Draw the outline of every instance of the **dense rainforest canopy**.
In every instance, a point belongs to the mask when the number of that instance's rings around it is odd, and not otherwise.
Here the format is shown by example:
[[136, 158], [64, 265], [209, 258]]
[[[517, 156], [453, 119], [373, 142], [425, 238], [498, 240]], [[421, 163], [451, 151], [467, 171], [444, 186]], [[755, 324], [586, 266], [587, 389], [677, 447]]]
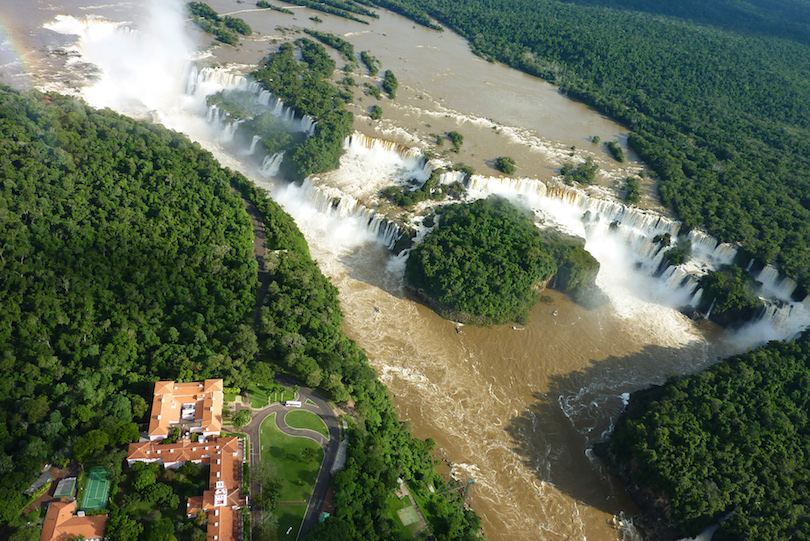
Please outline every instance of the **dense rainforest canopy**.
[[309, 533], [306, 539], [383, 541], [397, 538], [396, 530], [386, 511], [386, 502], [400, 477], [410, 482], [430, 506], [431, 530], [438, 540], [477, 540], [481, 520], [475, 513], [449, 501], [456, 496], [429, 492], [428, 486], [442, 487], [446, 482], [435, 472], [430, 454], [432, 443], [413, 438], [406, 424], [400, 422], [386, 388], [378, 380], [363, 351], [343, 333], [341, 326], [343, 316], [339, 306], [337, 289], [325, 278], [309, 255], [305, 240], [292, 222], [262, 190], [240, 177], [237, 187], [245, 197], [255, 204], [264, 217], [268, 238], [276, 239], [267, 248], [273, 251], [266, 259], [270, 282], [257, 331], [262, 365], [267, 360], [276, 368], [292, 375], [309, 385], [318, 388], [338, 401], [354, 400], [358, 423], [352, 427], [347, 467], [335, 476], [335, 513]]
[[723, 242], [743, 242], [747, 251], [762, 263], [776, 261], [789, 276], [806, 271], [810, 255], [810, 99], [810, 2], [775, 0], [700, 2], [577, 0], [566, 2], [555, 0], [374, 0], [375, 4], [403, 13], [415, 12], [414, 21], [432, 16], [468, 38], [475, 52], [559, 84], [564, 91], [619, 120], [632, 129], [630, 144], [661, 178], [660, 193], [664, 204], [672, 206], [689, 229], [702, 225]]
[[21, 95], [4, 87], [0, 89], [0, 344], [0, 495], [5, 503], [0, 512], [0, 524], [20, 512], [22, 494], [43, 462], [69, 456], [77, 444], [87, 450], [90, 432], [101, 430], [110, 444], [126, 443], [131, 435], [130, 422], [145, 415], [151, 383], [158, 379], [222, 377], [243, 382], [248, 376], [247, 363], [256, 351], [256, 339], [248, 323], [256, 284], [256, 263], [252, 256], [252, 228], [241, 199], [230, 190], [229, 175], [205, 152], [185, 138], [158, 126], [141, 124], [108, 111], [96, 111], [75, 100], [58, 96]]
[[[107, 467], [115, 494], [122, 479], [123, 445], [139, 436], [135, 422], [144, 419], [155, 380], [189, 381], [221, 376], [229, 387], [243, 387], [275, 370], [290, 373], [339, 401], [356, 401], [347, 468], [336, 477], [335, 515], [317, 528], [318, 539], [392, 539], [393, 524], [385, 512], [386, 500], [398, 477], [412, 481], [434, 508], [431, 526], [438, 539], [476, 539], [481, 519], [449, 501], [450, 495], [430, 495], [427, 486], [445, 486], [430, 458], [431, 443], [413, 439], [407, 426], [398, 420], [391, 400], [361, 350], [342, 333], [337, 292], [312, 261], [305, 241], [289, 215], [244, 177], [223, 169], [210, 154], [180, 135], [106, 111], [96, 111], [73, 99], [56, 95], [22, 94], [0, 86], [0, 360], [0, 496], [6, 504], [0, 508], [0, 527], [10, 521], [24, 537], [33, 533], [18, 516], [26, 499], [23, 495], [44, 462], [74, 459]], [[185, 539], [200, 529], [167, 518], [184, 503], [178, 496], [197, 491], [186, 482], [177, 483], [173, 476], [133, 473], [130, 478], [150, 477], [111, 506], [108, 530], [115, 539], [163, 539], [164, 530]], [[250, 324], [257, 286], [257, 264], [253, 254], [251, 222], [237, 190], [257, 207], [264, 221], [271, 278], [257, 336]], [[141, 519], [129, 512], [145, 503], [164, 512]]]
[[473, 316], [470, 321], [486, 323], [499, 323], [525, 319], [538, 298], [538, 293], [532, 288], [556, 273], [557, 267], [530, 216], [522, 212], [504, 199], [492, 197], [470, 204], [450, 205], [443, 210], [438, 227], [413, 249], [407, 263], [405, 278], [411, 288], [422, 291], [440, 313], [450, 317], [465, 318], [465, 314]]
[[712, 539], [722, 541], [809, 539], [810, 533], [810, 422], [810, 333], [792, 343], [773, 342], [755, 351], [732, 358], [700, 374], [671, 380], [663, 386], [632, 394], [629, 409], [618, 424], [609, 445], [610, 452], [632, 484], [645, 488], [638, 493], [653, 510], [654, 518], [663, 520], [684, 535], [694, 535], [710, 524], [729, 514]]

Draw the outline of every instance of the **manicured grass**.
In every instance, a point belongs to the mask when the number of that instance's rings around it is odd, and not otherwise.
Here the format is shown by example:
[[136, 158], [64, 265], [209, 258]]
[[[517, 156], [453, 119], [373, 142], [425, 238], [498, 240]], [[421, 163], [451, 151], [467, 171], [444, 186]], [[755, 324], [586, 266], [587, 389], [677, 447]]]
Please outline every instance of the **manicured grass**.
[[[278, 527], [277, 531], [278, 535], [277, 539], [280, 541], [296, 539], [307, 508], [304, 503], [299, 505], [279, 505], [274, 513], [278, 516]], [[287, 534], [287, 531], [291, 526], [290, 534]]]
[[303, 410], [289, 411], [284, 418], [285, 422], [291, 427], [295, 428], [308, 429], [321, 433], [324, 437], [329, 438], [328, 430], [323, 420], [317, 415], [311, 412]]
[[310, 399], [307, 399], [306, 402], [307, 405], [316, 406], [316, 403]]
[[430, 506], [427, 505], [430, 496], [424, 492], [417, 489], [419, 488], [410, 482], [408, 482], [408, 486], [415, 503], [419, 508], [428, 524], [428, 526], [432, 531], [436, 526], [436, 516], [430, 512]]
[[225, 403], [229, 403], [234, 402], [236, 397], [236, 393], [230, 392], [224, 392], [224, 399]]
[[413, 537], [414, 532], [411, 531], [411, 528], [404, 526], [397, 513], [401, 509], [412, 506], [411, 505], [410, 499], [406, 497], [400, 500], [395, 496], [391, 496], [386, 500], [387, 506], [387, 513], [389, 517], [393, 522], [402, 539], [409, 539]]
[[292, 400], [294, 399], [294, 394], [292, 390], [279, 386], [272, 389], [266, 389], [255, 386], [251, 386], [248, 391], [252, 407], [259, 408], [264, 407], [271, 403]]
[[[323, 457], [323, 451], [318, 443], [308, 438], [291, 437], [284, 434], [276, 427], [275, 412], [263, 421], [260, 434], [261, 444], [261, 461], [271, 461], [275, 466], [283, 484], [279, 501], [305, 501], [311, 494]], [[316, 459], [308, 462], [303, 459], [304, 450], [309, 448], [316, 450]]]

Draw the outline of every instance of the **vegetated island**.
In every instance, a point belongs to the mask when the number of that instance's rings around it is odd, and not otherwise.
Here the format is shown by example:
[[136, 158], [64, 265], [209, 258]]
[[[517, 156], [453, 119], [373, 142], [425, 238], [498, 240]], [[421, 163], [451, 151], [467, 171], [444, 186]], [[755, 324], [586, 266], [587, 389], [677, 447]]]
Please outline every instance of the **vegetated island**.
[[593, 284], [599, 265], [578, 243], [555, 238], [550, 243], [535, 225], [529, 215], [502, 198], [492, 196], [469, 204], [452, 204], [442, 210], [439, 225], [412, 250], [406, 266], [405, 279], [408, 288], [426, 302], [443, 317], [466, 323], [487, 324], [525, 321], [530, 310], [538, 300], [538, 291], [560, 268], [561, 289], [570, 288], [583, 291]]
[[810, 292], [810, 178], [807, 158], [810, 154], [810, 100], [803, 99], [810, 91], [804, 68], [810, 61], [810, 9], [805, 2], [722, 2], [709, 9], [699, 1], [538, 0], [373, 0], [374, 4], [400, 12], [418, 22], [434, 18], [467, 38], [473, 51], [488, 60], [496, 60], [559, 85], [563, 92], [592, 106], [631, 128], [629, 146], [658, 174], [661, 202], [673, 208], [684, 225], [680, 234], [701, 226], [720, 241], [741, 243], [739, 266], [746, 268], [753, 257], [755, 270], [776, 262], [784, 275], [796, 278], [799, 284], [794, 297], [799, 301]]
[[[402, 477], [429, 508], [429, 526], [437, 539], [478, 539], [480, 517], [453, 502], [457, 495], [440, 492], [448, 485], [434, 470], [430, 443], [417, 440], [397, 417], [394, 406], [361, 349], [343, 334], [337, 291], [320, 272], [292, 218], [242, 175], [223, 169], [210, 154], [184, 137], [159, 126], [146, 124], [54, 94], [22, 93], [0, 86], [0, 144], [3, 148], [0, 181], [0, 286], [0, 343], [4, 344], [0, 366], [0, 492], [0, 525], [14, 539], [29, 539], [38, 533], [39, 510], [21, 515], [30, 498], [24, 495], [46, 461], [62, 466], [72, 460], [106, 469], [111, 486], [107, 536], [121, 541], [175, 534], [181, 539], [199, 539], [205, 530], [192, 519], [175, 519], [184, 499], [205, 476], [191, 467], [180, 475], [125, 470], [126, 443], [139, 440], [137, 423], [145, 421], [154, 381], [223, 378], [230, 393], [272, 379], [275, 372], [289, 374], [338, 402], [352, 404], [347, 465], [335, 478], [334, 513], [306, 538], [384, 540], [399, 538], [386, 502]], [[258, 286], [251, 222], [240, 194], [255, 206], [263, 221], [269, 257], [264, 261], [269, 278], [256, 332], [251, 324]]]
[[628, 408], [620, 418], [609, 441], [595, 446], [597, 452], [609, 461], [625, 482], [642, 511], [636, 522], [645, 538], [665, 541], [694, 536], [710, 525], [720, 523], [712, 541], [744, 541], [810, 539], [810, 463], [807, 459], [810, 447], [810, 333], [806, 333], [793, 343], [773, 342], [752, 352], [730, 358], [700, 374], [672, 379], [662, 386], [632, 393]]

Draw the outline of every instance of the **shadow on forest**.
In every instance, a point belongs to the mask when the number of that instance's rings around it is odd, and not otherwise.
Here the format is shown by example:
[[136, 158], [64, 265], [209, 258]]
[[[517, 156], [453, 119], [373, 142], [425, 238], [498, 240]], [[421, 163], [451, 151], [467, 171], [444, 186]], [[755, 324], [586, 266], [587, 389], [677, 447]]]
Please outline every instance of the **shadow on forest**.
[[724, 0], [708, 4], [691, 1], [677, 2], [670, 2], [643, 0], [573, 0], [574, 4], [608, 7], [644, 13], [654, 16], [661, 15], [683, 19], [701, 25], [710, 25], [727, 30], [792, 40], [805, 44], [810, 43], [806, 28], [810, 21], [810, 8], [797, 2], [786, 0], [777, 0], [758, 6], [753, 3], [746, 3]]
[[641, 352], [623, 357], [608, 357], [600, 361], [592, 361], [589, 367], [571, 373], [550, 377], [548, 393], [533, 393], [536, 401], [508, 423], [505, 430], [511, 439], [511, 448], [542, 482], [553, 484], [557, 489], [578, 501], [605, 512], [615, 514], [621, 510], [623, 488], [615, 477], [607, 473], [605, 465], [586, 450], [594, 443], [605, 438], [625, 406], [621, 394], [628, 393], [664, 383], [669, 375], [699, 372], [711, 363], [706, 346], [687, 346], [683, 348], [671, 348], [659, 346], [647, 346]]

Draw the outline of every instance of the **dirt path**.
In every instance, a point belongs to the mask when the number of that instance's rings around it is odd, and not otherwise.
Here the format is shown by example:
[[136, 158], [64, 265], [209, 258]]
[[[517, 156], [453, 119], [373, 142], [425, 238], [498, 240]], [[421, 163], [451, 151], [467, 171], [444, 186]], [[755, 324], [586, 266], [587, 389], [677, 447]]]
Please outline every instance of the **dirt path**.
[[262, 217], [258, 210], [252, 202], [242, 197], [244, 203], [247, 211], [251, 218], [254, 232], [254, 256], [258, 264], [258, 274], [259, 286], [256, 303], [254, 310], [253, 322], [254, 330], [256, 330], [260, 322], [261, 310], [269, 285], [269, 275], [265, 266], [264, 259], [267, 253], [266, 234]]

